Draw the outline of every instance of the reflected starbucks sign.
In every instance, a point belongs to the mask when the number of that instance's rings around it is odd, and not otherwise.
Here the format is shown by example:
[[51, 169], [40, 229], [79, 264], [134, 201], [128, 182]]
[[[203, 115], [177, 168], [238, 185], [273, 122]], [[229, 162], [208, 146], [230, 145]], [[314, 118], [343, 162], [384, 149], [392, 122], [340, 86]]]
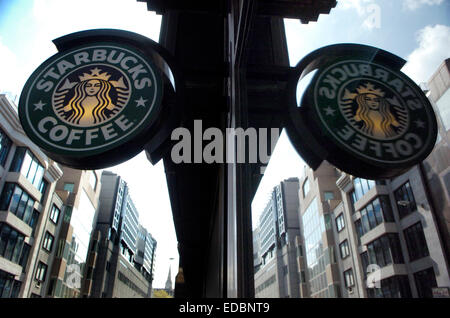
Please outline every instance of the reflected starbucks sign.
[[[131, 157], [141, 150], [151, 128], [160, 114], [163, 91], [163, 81], [161, 72], [155, 64], [152, 57], [142, 44], [133, 45], [132, 39], [125, 41], [111, 41], [111, 36], [104, 36], [87, 31], [88, 37], [83, 42], [83, 32], [67, 47], [43, 63], [29, 78], [22, 92], [19, 104], [19, 114], [22, 125], [27, 135], [51, 157], [73, 166], [101, 166], [101, 160], [121, 162], [126, 157]], [[120, 151], [119, 160], [98, 156], [112, 151]], [[99, 36], [105, 41], [98, 41]], [[111, 152], [110, 156], [117, 155]]]
[[[309, 150], [318, 161], [327, 160], [340, 169], [355, 175], [372, 179], [395, 176], [424, 159], [431, 151], [435, 143], [437, 131], [435, 116], [430, 103], [420, 88], [410, 79], [399, 70], [405, 61], [389, 53], [372, 47], [344, 44], [323, 48], [306, 57], [297, 70], [300, 78], [312, 70], [317, 71], [303, 94], [300, 107], [291, 107], [291, 114], [294, 122], [289, 130], [291, 135], [306, 130], [313, 145]], [[300, 153], [307, 146], [308, 140], [301, 140], [297, 144]], [[298, 130], [298, 124], [303, 126]]]
[[378, 64], [365, 61], [351, 60], [336, 63], [328, 67], [319, 75], [314, 87], [314, 107], [319, 117], [321, 122], [329, 136], [355, 154], [382, 163], [396, 163], [407, 162], [421, 155], [424, 146], [432, 142], [432, 136], [426, 133], [432, 124], [433, 114], [428, 107], [424, 107], [423, 93], [419, 91], [402, 75]]

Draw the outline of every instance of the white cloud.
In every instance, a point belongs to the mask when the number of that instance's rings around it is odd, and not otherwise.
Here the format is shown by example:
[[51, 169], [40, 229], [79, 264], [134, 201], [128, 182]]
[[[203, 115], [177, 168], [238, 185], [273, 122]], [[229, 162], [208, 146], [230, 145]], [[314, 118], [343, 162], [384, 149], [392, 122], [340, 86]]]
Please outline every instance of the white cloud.
[[419, 8], [424, 5], [440, 5], [445, 0], [403, 0], [403, 7], [410, 10], [415, 10]]
[[351, 9], [355, 9], [358, 13], [359, 16], [363, 16], [365, 14], [366, 10], [367, 9], [365, 9], [368, 4], [373, 3], [374, 0], [339, 0], [338, 3], [338, 8], [340, 8], [346, 10]]
[[414, 50], [407, 58], [408, 63], [404, 67], [402, 71], [410, 77], [417, 83], [425, 82], [429, 80], [432, 75], [437, 69], [439, 66], [445, 59], [450, 57], [450, 51], [449, 47], [450, 39], [450, 26], [438, 25], [433, 26], [429, 25], [422, 29], [417, 34], [417, 40], [420, 46]]

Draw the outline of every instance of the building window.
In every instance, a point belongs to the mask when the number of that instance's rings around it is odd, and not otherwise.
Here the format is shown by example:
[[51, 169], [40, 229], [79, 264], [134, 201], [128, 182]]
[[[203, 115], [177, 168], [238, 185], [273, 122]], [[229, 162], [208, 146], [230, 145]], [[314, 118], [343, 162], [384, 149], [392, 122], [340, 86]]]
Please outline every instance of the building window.
[[14, 280], [14, 276], [11, 274], [4, 271], [0, 270], [0, 298], [17, 298], [20, 290], [21, 284], [21, 282], [19, 281]]
[[65, 183], [64, 186], [64, 191], [73, 192], [74, 190], [74, 183]]
[[408, 181], [395, 191], [394, 194], [400, 218], [402, 218], [406, 216], [415, 211], [416, 211], [417, 208], [415, 200], [411, 186], [409, 182], [410, 181]]
[[364, 252], [360, 254], [362, 266], [363, 268], [363, 275], [365, 279], [367, 276], [367, 271], [369, 266], [369, 262], [368, 253], [366, 252]]
[[324, 194], [324, 200], [326, 201], [330, 200], [334, 200], [334, 193], [330, 191], [325, 191]]
[[4, 166], [5, 163], [9, 153], [12, 143], [11, 139], [0, 129], [0, 165], [3, 166]]
[[43, 246], [42, 246], [46, 251], [51, 252], [52, 250], [54, 240], [54, 236], [52, 235], [48, 232], [46, 232], [44, 237]]
[[49, 182], [44, 179], [42, 179], [42, 183], [41, 181], [39, 188], [38, 187], [39, 192], [43, 195], [44, 197], [47, 190]]
[[25, 243], [22, 249], [21, 255], [18, 263], [22, 268], [22, 272], [25, 272], [28, 260], [29, 254], [31, 247], [31, 246]]
[[2, 193], [0, 197], [0, 210], [9, 211], [16, 215], [19, 219], [23, 220], [27, 224], [31, 222], [33, 208], [35, 201], [27, 192], [23, 191], [21, 187], [13, 183], [5, 183]]
[[390, 201], [388, 196], [384, 195], [380, 195], [380, 196], [373, 200], [360, 210], [361, 216], [361, 229], [357, 229], [358, 233], [360, 237], [376, 227], [383, 222], [394, 222]]
[[393, 276], [386, 279], [380, 281], [380, 288], [367, 288], [368, 298], [411, 298], [411, 291], [408, 276], [404, 275], [397, 276]]
[[432, 267], [429, 268], [418, 272], [414, 273], [414, 277], [419, 298], [432, 298], [432, 288], [437, 287], [437, 284], [435, 275], [434, 271]]
[[394, 263], [395, 264], [400, 264], [404, 263], [404, 262], [400, 245], [398, 234], [394, 233], [389, 233], [367, 244], [367, 248], [368, 256], [370, 264], [376, 264], [381, 267]]
[[39, 262], [37, 268], [35, 278], [38, 281], [42, 282], [45, 280], [46, 276], [47, 269], [47, 265], [42, 262]]
[[19, 172], [27, 178], [36, 188], [40, 187], [43, 178], [44, 172], [44, 168], [34, 154], [26, 148], [22, 147], [17, 147], [15, 155], [13, 161], [10, 168], [10, 171]]
[[347, 240], [344, 240], [339, 246], [341, 257], [343, 259], [347, 258], [350, 254], [350, 252], [348, 242]]
[[337, 216], [335, 221], [336, 223], [337, 231], [339, 232], [343, 230], [345, 226], [344, 216], [342, 212], [341, 214]]
[[57, 224], [58, 222], [61, 211], [60, 210], [56, 205], [53, 205], [50, 214], [50, 219], [53, 223]]
[[306, 196], [308, 193], [310, 189], [309, 179], [307, 177], [306, 180], [304, 182], [302, 187], [303, 197], [307, 197]]
[[368, 180], [359, 178], [355, 178], [353, 181], [354, 189], [351, 193], [350, 195], [352, 203], [354, 204], [366, 194], [370, 189], [374, 187], [376, 183], [372, 180]]
[[427, 247], [427, 243], [424, 234], [421, 222], [419, 222], [411, 226], [404, 230], [404, 234], [408, 250], [410, 261], [413, 261], [430, 255]]
[[17, 264], [19, 262], [23, 245], [24, 243], [25, 236], [18, 232], [7, 224], [5, 223], [0, 223], [0, 256]]
[[95, 171], [91, 171], [90, 173], [90, 177], [89, 181], [91, 186], [94, 191], [96, 190], [97, 184], [97, 177], [95, 173]]
[[345, 285], [347, 288], [351, 287], [355, 285], [354, 280], [353, 270], [350, 267], [350, 269], [344, 272], [344, 277]]

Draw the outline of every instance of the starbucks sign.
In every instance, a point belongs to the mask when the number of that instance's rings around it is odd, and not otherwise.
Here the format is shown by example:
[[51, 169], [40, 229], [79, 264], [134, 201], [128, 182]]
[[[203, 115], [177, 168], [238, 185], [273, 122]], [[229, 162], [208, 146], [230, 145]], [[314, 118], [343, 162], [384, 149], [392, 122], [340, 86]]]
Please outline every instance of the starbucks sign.
[[[302, 72], [313, 64], [316, 72], [302, 98], [300, 107], [291, 107], [292, 117], [301, 117], [301, 124], [305, 126], [322, 152], [316, 156], [329, 161], [339, 168], [352, 174], [369, 178], [392, 177], [424, 159], [431, 151], [435, 143], [437, 130], [435, 116], [429, 101], [419, 87], [398, 69], [404, 64], [400, 59], [387, 52], [366, 46], [354, 45], [336, 45], [319, 50], [308, 57], [302, 67]], [[297, 133], [291, 128], [291, 134]], [[312, 152], [320, 150], [313, 148]]]
[[136, 140], [143, 139], [158, 118], [160, 112], [163, 93], [163, 80], [161, 72], [147, 53], [131, 41], [112, 41], [105, 36], [105, 41], [77, 41], [77, 44], [56, 54], [43, 63], [29, 78], [22, 92], [19, 104], [19, 115], [23, 128], [29, 137], [53, 158], [61, 162], [82, 167], [87, 166], [83, 162], [86, 157], [91, 165], [98, 167], [102, 165], [94, 163], [106, 158], [96, 156], [120, 149], [120, 157], [131, 157], [142, 149], [144, 141], [137, 145]]

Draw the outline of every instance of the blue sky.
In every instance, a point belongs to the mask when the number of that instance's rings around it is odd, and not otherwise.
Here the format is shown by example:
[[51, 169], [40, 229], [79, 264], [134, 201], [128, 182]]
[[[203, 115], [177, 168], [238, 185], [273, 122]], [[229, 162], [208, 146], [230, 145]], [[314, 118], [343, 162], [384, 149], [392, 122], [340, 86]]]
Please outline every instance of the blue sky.
[[[450, 0], [340, 0], [337, 7], [328, 15], [321, 15], [318, 21], [303, 25], [297, 20], [285, 20], [291, 66], [295, 65], [304, 56], [314, 50], [326, 45], [338, 43], [357, 43], [375, 46], [396, 54], [409, 61], [403, 70], [418, 83], [427, 81], [442, 61], [450, 56]], [[0, 92], [9, 92], [12, 96], [19, 95], [25, 81], [38, 65], [57, 52], [51, 41], [60, 36], [77, 31], [94, 28], [118, 28], [139, 33], [158, 41], [160, 17], [146, 10], [146, 4], [131, 0], [0, 0]], [[156, 272], [154, 286], [163, 287], [167, 277], [169, 258], [174, 257], [172, 275], [176, 274], [175, 267], [178, 261], [176, 241], [164, 173], [161, 162], [153, 168], [142, 153], [132, 160], [110, 169], [122, 176], [131, 187], [133, 199], [140, 213], [141, 221], [158, 241]], [[304, 163], [291, 146], [284, 132], [278, 143], [253, 202], [254, 226], [258, 221], [258, 216], [266, 203], [270, 190], [282, 179], [302, 175]]]

